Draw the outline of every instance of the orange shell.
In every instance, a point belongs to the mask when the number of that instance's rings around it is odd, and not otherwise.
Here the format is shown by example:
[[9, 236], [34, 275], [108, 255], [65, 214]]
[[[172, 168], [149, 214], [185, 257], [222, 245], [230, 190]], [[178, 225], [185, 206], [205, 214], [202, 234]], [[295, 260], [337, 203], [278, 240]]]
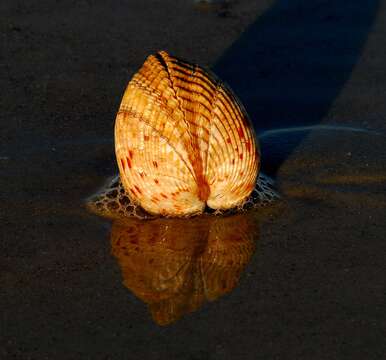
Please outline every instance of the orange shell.
[[171, 216], [187, 216], [203, 212], [206, 205], [214, 209], [227, 209], [237, 206], [247, 198], [254, 188], [260, 165], [260, 154], [253, 128], [243, 107], [232, 91], [214, 76], [201, 68], [171, 56], [164, 52], [159, 53], [149, 56], [141, 68], [130, 81], [125, 92], [116, 118], [115, 129], [115, 150], [121, 178], [126, 191], [132, 199], [150, 213]]

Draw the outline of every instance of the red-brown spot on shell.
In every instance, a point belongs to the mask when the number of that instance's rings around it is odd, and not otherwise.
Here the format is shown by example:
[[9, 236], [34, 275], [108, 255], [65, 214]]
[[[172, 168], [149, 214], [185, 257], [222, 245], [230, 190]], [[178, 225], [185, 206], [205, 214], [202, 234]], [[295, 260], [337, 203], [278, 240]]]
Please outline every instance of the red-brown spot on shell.
[[232, 159], [232, 164], [235, 164], [235, 159]]
[[247, 152], [249, 153], [251, 149], [251, 146], [250, 141], [248, 141], [245, 143]]
[[244, 136], [244, 132], [242, 128], [240, 126], [238, 129], [238, 133], [241, 139], [242, 138], [243, 140]]
[[134, 187], [140, 195], [141, 193], [142, 195], [142, 192], [140, 188], [136, 185], [134, 185]]
[[231, 144], [231, 139], [228, 137], [226, 141], [228, 144]]
[[159, 180], [158, 179], [154, 179], [154, 182], [157, 184], [159, 184]]
[[249, 185], [248, 184], [247, 191], [254, 191], [252, 190], [256, 187], [255, 186], [253, 183]]
[[159, 194], [163, 197], [163, 198], [168, 199], [167, 195], [166, 195], [162, 193]]
[[149, 136], [145, 135], [144, 136], [144, 140], [147, 141], [149, 140]]
[[156, 168], [158, 168], [158, 164], [157, 161], [153, 161], [153, 166]]
[[243, 153], [239, 153], [241, 154], [239, 156], [241, 161], [243, 158]]
[[129, 150], [129, 158], [132, 159], [133, 157], [133, 151], [131, 150]]
[[124, 159], [121, 159], [121, 164], [124, 171], [125, 169], [125, 164]]
[[144, 178], [144, 174], [145, 173], [141, 172], [139, 174], [141, 178]]
[[152, 196], [151, 201], [155, 203], [159, 202], [159, 200], [156, 196]]
[[127, 164], [130, 169], [132, 166], [131, 161], [129, 157], [126, 157]]

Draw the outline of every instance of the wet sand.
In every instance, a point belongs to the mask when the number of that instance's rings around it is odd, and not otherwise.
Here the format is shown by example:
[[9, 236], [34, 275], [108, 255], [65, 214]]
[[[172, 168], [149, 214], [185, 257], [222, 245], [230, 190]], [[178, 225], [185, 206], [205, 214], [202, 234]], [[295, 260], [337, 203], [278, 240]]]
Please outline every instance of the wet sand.
[[[341, 1], [263, 1], [256, 4], [243, 0], [224, 6], [197, 8], [194, 2], [150, 1], [142, 3], [91, 1], [54, 3], [34, 0], [25, 4], [20, 1], [3, 1], [0, 5], [1, 50], [0, 55], [1, 108], [0, 159], [1, 178], [0, 301], [0, 359], [138, 359], [272, 359], [380, 359], [385, 353], [386, 235], [386, 124], [386, 53], [383, 45], [386, 34], [386, 2], [370, 0], [351, 5]], [[298, 126], [338, 126], [365, 129], [375, 132], [313, 129], [281, 138], [280, 142], [262, 141], [263, 170], [275, 177], [284, 200], [280, 207], [256, 216], [261, 220], [255, 251], [233, 291], [162, 328], [154, 322], [145, 304], [122, 284], [124, 277], [119, 264], [112, 254], [111, 223], [89, 214], [83, 207], [83, 200], [116, 172], [113, 145], [113, 125], [120, 98], [130, 77], [149, 54], [162, 48], [211, 68], [235, 90], [245, 105], [259, 133], [269, 130]]]

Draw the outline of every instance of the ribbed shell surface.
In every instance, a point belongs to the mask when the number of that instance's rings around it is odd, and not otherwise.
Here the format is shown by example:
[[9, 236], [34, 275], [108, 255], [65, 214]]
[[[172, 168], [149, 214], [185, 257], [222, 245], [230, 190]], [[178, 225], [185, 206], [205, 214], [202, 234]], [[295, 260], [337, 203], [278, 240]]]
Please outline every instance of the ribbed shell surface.
[[149, 56], [141, 68], [130, 81], [125, 92], [116, 118], [115, 131], [115, 141], [116, 155], [122, 182], [133, 201], [138, 202], [147, 212], [169, 216], [186, 216], [202, 212], [207, 204], [212, 209], [229, 209], [243, 202], [253, 190], [260, 165], [260, 156], [256, 138], [251, 124], [243, 107], [232, 92], [213, 75], [199, 67], [173, 57], [164, 52]]

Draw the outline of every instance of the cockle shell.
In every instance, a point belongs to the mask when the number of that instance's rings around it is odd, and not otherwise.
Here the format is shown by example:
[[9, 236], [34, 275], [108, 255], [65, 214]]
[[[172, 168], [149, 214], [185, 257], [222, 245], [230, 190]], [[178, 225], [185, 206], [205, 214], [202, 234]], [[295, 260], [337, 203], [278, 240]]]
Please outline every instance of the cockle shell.
[[171, 216], [187, 216], [203, 212], [206, 205], [213, 209], [230, 209], [244, 202], [254, 189], [260, 165], [260, 154], [255, 134], [250, 121], [243, 107], [231, 90], [212, 74], [198, 66], [173, 57], [163, 51], [149, 56], [141, 68], [130, 81], [125, 92], [116, 118], [115, 129], [115, 148], [121, 181], [131, 200], [150, 213]]

